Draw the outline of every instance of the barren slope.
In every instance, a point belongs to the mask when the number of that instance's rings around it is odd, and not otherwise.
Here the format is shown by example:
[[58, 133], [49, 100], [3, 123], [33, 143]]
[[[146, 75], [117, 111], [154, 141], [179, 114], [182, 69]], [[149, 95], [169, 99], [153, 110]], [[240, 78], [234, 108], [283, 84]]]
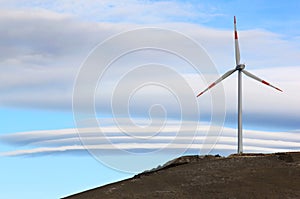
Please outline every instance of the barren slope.
[[161, 168], [139, 174], [132, 178], [73, 195], [65, 198], [69, 199], [128, 198], [273, 198], [300, 198], [300, 152], [295, 153], [257, 154], [232, 155], [226, 158], [217, 156], [185, 156], [174, 160], [168, 163]]

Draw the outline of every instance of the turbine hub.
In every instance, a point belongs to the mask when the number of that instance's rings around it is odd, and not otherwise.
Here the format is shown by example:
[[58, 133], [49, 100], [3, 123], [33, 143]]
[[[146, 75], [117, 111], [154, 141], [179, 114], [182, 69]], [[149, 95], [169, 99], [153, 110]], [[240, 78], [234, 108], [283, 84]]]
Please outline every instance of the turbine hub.
[[245, 64], [240, 64], [236, 66], [236, 69], [239, 70], [243, 70], [245, 68]]

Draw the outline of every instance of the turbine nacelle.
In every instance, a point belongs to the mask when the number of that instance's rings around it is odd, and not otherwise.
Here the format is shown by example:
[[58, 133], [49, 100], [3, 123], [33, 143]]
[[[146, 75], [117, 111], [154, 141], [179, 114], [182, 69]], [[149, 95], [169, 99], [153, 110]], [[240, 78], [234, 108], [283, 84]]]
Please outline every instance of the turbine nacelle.
[[239, 64], [236, 66], [236, 70], [243, 70], [245, 68], [245, 64]]

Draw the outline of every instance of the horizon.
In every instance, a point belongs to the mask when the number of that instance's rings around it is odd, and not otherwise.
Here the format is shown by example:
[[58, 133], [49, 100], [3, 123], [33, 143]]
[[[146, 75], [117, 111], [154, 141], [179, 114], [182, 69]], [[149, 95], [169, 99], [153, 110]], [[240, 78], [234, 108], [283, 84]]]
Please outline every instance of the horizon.
[[246, 70], [282, 89], [282, 93], [243, 75], [243, 133], [244, 153], [270, 153], [300, 150], [300, 117], [299, 94], [300, 81], [298, 77], [300, 67], [297, 58], [299, 54], [300, 17], [296, 14], [300, 4], [297, 0], [288, 3], [261, 1], [254, 2], [233, 0], [225, 3], [216, 1], [129, 1], [125, 4], [121, 1], [24, 1], [0, 2], [1, 45], [0, 108], [2, 123], [0, 130], [0, 142], [1, 184], [3, 188], [0, 198], [59, 198], [127, 178], [183, 155], [195, 155], [218, 154], [225, 156], [237, 152], [237, 77], [235, 73], [197, 99], [198, 94], [227, 71], [235, 68], [233, 16], [236, 16], [241, 62], [246, 64]]

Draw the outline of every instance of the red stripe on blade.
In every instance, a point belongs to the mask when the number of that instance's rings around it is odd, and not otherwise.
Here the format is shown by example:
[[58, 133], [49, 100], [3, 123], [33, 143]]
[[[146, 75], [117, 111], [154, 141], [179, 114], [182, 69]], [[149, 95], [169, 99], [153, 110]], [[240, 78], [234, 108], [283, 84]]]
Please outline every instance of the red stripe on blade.
[[234, 15], [234, 24], [236, 24], [236, 17]]
[[235, 39], [238, 39], [238, 35], [236, 30], [234, 33], [235, 33], [234, 36], [235, 34]]
[[208, 88], [210, 89], [211, 88], [216, 84], [214, 83], [212, 83]]
[[262, 79], [262, 83], [266, 84], [267, 85], [271, 85], [269, 83], [263, 80]]
[[198, 94], [197, 97], [198, 97], [204, 93], [202, 92]]

